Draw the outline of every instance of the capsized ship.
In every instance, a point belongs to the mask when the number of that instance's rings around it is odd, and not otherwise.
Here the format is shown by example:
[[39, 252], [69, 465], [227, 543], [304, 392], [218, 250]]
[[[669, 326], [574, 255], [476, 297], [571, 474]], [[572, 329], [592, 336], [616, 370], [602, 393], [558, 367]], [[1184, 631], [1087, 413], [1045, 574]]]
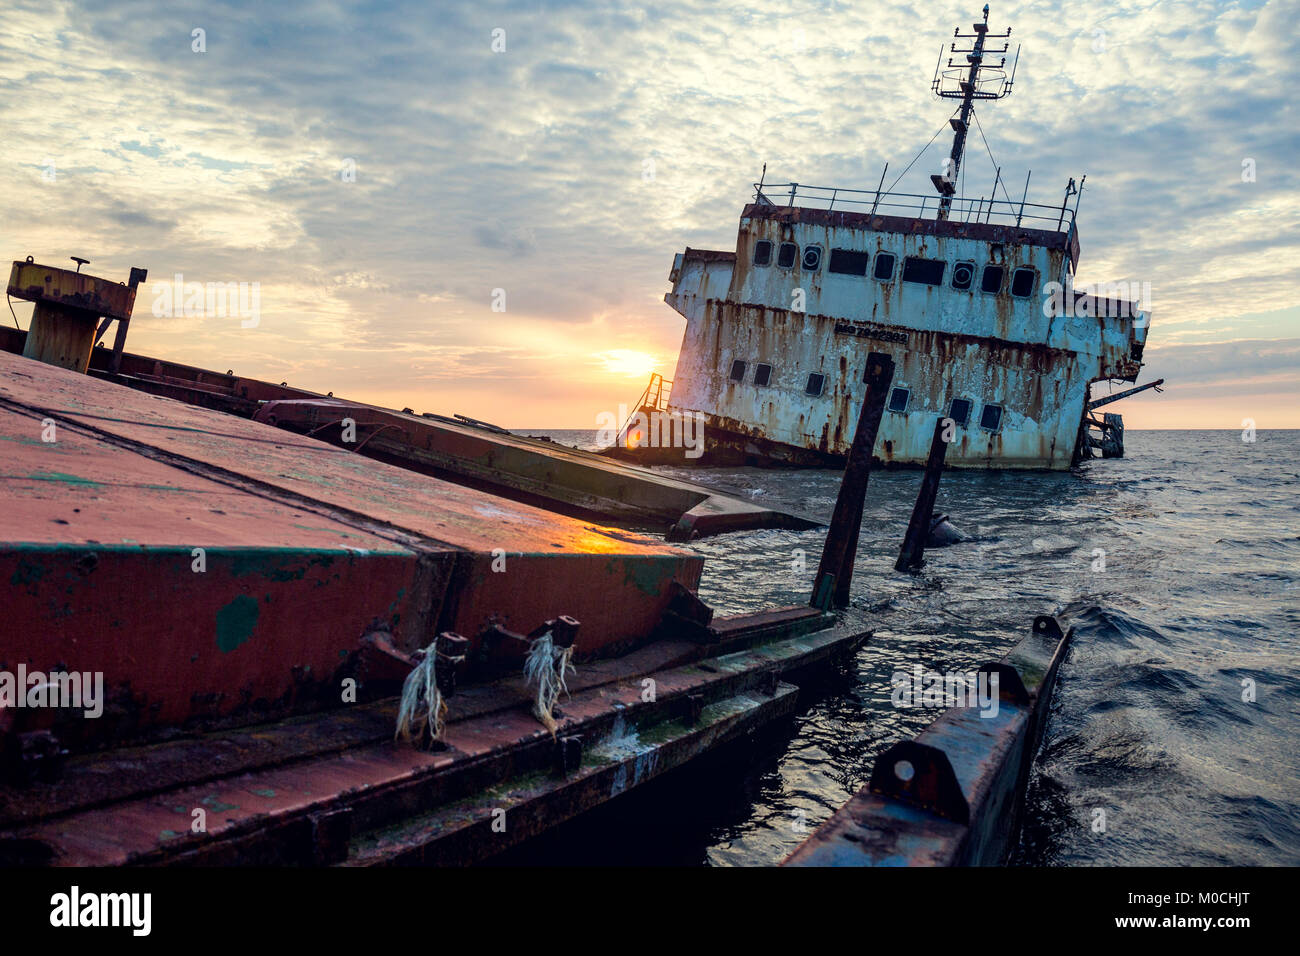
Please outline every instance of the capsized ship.
[[948, 466], [1062, 470], [1095, 453], [1114, 458], [1123, 454], [1121, 416], [1092, 417], [1092, 408], [1122, 395], [1089, 401], [1090, 386], [1103, 380], [1137, 382], [1151, 315], [1131, 299], [1073, 291], [1081, 246], [1076, 217], [1081, 188], [1071, 179], [1059, 206], [1028, 203], [1007, 194], [999, 168], [992, 197], [957, 196], [963, 153], [975, 118], [974, 102], [1009, 96], [1015, 73], [1006, 69], [1008, 36], [988, 34], [988, 7], [969, 35], [954, 32], [947, 67], [937, 66], [932, 88], [940, 98], [961, 100], [949, 122], [955, 138], [942, 175], [931, 176], [938, 196], [760, 182], [741, 214], [735, 250], [687, 249], [674, 258], [666, 301], [687, 320], [674, 380], [652, 379], [636, 419], [623, 428], [615, 455], [685, 463], [655, 427], [655, 421], [699, 420], [705, 429], [706, 452], [695, 464], [758, 462], [817, 466], [840, 465], [853, 439], [869, 351], [888, 352], [897, 368], [873, 455], [884, 464], [924, 464], [937, 415], [951, 418], [956, 432], [947, 454]]

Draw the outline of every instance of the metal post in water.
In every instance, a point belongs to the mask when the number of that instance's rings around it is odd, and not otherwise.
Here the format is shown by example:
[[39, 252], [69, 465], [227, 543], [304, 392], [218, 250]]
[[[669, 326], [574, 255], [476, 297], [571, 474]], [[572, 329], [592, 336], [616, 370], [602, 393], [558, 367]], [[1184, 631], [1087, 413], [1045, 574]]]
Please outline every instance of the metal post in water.
[[925, 544], [928, 537], [948, 444], [944, 439], [945, 418], [940, 417], [936, 423], [932, 443], [921, 486], [895, 568], [898, 572], [922, 567]]
[[889, 354], [872, 352], [867, 361], [866, 392], [845, 469], [810, 600], [812, 606], [828, 612], [833, 606], [844, 607], [848, 605], [848, 592], [853, 570], [867, 485], [869, 480], [872, 452], [876, 441], [886, 396], [894, 371], [894, 360]]

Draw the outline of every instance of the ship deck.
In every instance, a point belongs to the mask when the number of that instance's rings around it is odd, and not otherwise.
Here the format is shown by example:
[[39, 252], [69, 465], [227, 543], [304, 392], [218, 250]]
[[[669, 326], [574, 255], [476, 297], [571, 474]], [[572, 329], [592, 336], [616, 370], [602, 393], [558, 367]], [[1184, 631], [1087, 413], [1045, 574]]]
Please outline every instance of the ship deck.
[[109, 701], [102, 719], [72, 722], [66, 732], [103, 741], [136, 735], [156, 726], [238, 722], [314, 708], [321, 699], [338, 699], [338, 675], [367, 633], [384, 632], [406, 653], [423, 646], [442, 630], [469, 636], [472, 656], [489, 621], [523, 633], [563, 613], [581, 621], [578, 654], [590, 658], [648, 641], [671, 599], [675, 582], [694, 591], [703, 559], [647, 537], [551, 513], [373, 460], [311, 438], [134, 390], [0, 352], [0, 511], [6, 515], [0, 542], [0, 577], [9, 582], [1, 666], [103, 672]]
[[[393, 410], [310, 391], [137, 354], [123, 353], [119, 373], [108, 372], [109, 350], [97, 347], [91, 354], [91, 374], [137, 390], [313, 436], [383, 462], [563, 514], [639, 531], [666, 533], [674, 540], [759, 528], [810, 528], [819, 526], [813, 519], [777, 510], [735, 494], [622, 463], [583, 450], [520, 435], [471, 419]], [[21, 354], [26, 335], [21, 330], [0, 328], [0, 351]], [[355, 422], [356, 438], [350, 447], [341, 441], [341, 421], [346, 417]], [[675, 449], [675, 464], [689, 463], [681, 449]]]
[[[704, 559], [656, 540], [507, 501], [261, 423], [153, 395], [0, 351], [0, 513], [0, 575], [10, 583], [0, 642], [0, 672], [103, 674], [102, 712], [0, 700], [0, 863], [466, 863], [485, 858], [796, 709], [797, 689], [784, 678], [843, 658], [868, 638], [806, 605], [717, 620], [693, 598]], [[448, 630], [470, 638], [439, 747], [393, 742], [398, 687], [413, 652]], [[561, 614], [577, 619], [576, 662], [553, 734], [530, 712], [537, 693], [519, 674], [523, 650], [500, 629], [526, 633]], [[362, 695], [349, 699], [339, 691], [355, 677]]]

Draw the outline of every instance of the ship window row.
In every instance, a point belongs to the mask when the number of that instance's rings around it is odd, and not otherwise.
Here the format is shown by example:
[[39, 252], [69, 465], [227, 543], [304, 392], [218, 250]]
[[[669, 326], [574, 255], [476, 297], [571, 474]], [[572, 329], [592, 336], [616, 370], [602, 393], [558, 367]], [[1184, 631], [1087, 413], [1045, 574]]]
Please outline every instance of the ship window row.
[[[955, 398], [950, 405], [948, 417], [963, 428], [969, 426], [973, 405], [969, 399]], [[888, 411], [899, 413], [906, 413], [910, 400], [910, 389], [902, 386], [892, 387], [887, 403]], [[980, 427], [991, 432], [997, 432], [1000, 427], [1003, 409], [1000, 405], [986, 404], [981, 412]]]
[[[950, 404], [948, 416], [957, 425], [964, 428], [969, 426], [974, 406], [972, 400], [961, 398], [954, 398]], [[996, 432], [1000, 430], [1003, 414], [1003, 406], [987, 402], [982, 408], [979, 420], [979, 427], [990, 432]]]
[[[753, 381], [756, 386], [766, 386], [770, 384], [772, 365], [764, 363], [756, 363]], [[747, 364], [744, 360], [733, 360], [729, 375], [730, 380], [736, 382], [743, 382], [746, 376]]]
[[[975, 404], [969, 399], [955, 397], [950, 403], [948, 415], [957, 425], [964, 428], [969, 426]], [[1003, 406], [991, 403], [983, 405], [979, 420], [979, 427], [990, 432], [996, 432], [1000, 430], [1003, 414]], [[903, 386], [896, 386], [891, 389], [886, 406], [889, 411], [897, 413], [906, 413], [910, 403], [910, 388]], [[865, 374], [862, 381], [866, 382], [867, 378]]]
[[[958, 426], [968, 427], [974, 405], [969, 399], [956, 398], [950, 403], [949, 416]], [[997, 432], [1000, 428], [1003, 411], [1002, 405], [984, 404], [978, 425], [986, 431]], [[898, 386], [891, 390], [887, 404], [888, 411], [905, 414], [910, 402], [910, 388]], [[805, 388], [806, 395], [817, 397], [823, 395], [825, 384], [825, 374], [813, 372], [809, 374]], [[757, 386], [768, 386], [771, 380], [772, 366], [766, 363], [756, 363], [752, 383]], [[729, 376], [732, 382], [745, 382], [748, 363], [742, 360], [733, 360]]]
[[[1027, 298], [1033, 296], [1037, 283], [1037, 269], [1022, 267], [1012, 270], [1009, 289], [1004, 291], [1007, 270], [1004, 266], [990, 263], [980, 268], [974, 261], [959, 261], [953, 265], [949, 283], [955, 290], [968, 291], [974, 287], [978, 273], [980, 292], [997, 295], [1007, 290], [1014, 297]], [[904, 258], [901, 281], [934, 286], [943, 284], [948, 265], [945, 260], [910, 256]], [[791, 269], [798, 260], [804, 271], [815, 272], [820, 270], [823, 256], [822, 247], [815, 245], [805, 246], [801, 257], [796, 242], [781, 242], [777, 251], [777, 267]], [[871, 257], [867, 252], [835, 248], [829, 252], [828, 272], [863, 277], [867, 275]], [[898, 258], [892, 253], [876, 253], [872, 278], [882, 282], [893, 282]], [[754, 246], [753, 263], [757, 266], [771, 265], [774, 243], [769, 240], [758, 240]]]

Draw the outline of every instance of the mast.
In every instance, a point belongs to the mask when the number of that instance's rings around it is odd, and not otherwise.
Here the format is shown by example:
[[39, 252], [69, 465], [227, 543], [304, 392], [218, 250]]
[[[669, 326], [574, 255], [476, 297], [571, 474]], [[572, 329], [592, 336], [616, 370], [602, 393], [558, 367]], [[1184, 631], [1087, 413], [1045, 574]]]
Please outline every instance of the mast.
[[[957, 49], [955, 42], [950, 45], [950, 54], [965, 54], [967, 65], [963, 67], [949, 56], [947, 70], [938, 64], [931, 88], [940, 98], [961, 99], [960, 114], [949, 121], [954, 130], [954, 140], [944, 173], [931, 175], [931, 179], [941, 196], [937, 219], [948, 219], [964, 151], [974, 99], [1000, 99], [1011, 94], [1015, 65], [1009, 79], [1005, 70], [1006, 56], [996, 66], [985, 62], [985, 55], [1005, 54], [1009, 48], [1009, 41], [1000, 49], [986, 50], [986, 39], [1008, 39], [1011, 34], [1009, 27], [1004, 34], [988, 35], [989, 6], [984, 4], [983, 21], [972, 24], [973, 33], [965, 36], [954, 29], [954, 39], [975, 40], [971, 49]], [[940, 64], [944, 57], [941, 49]]]

